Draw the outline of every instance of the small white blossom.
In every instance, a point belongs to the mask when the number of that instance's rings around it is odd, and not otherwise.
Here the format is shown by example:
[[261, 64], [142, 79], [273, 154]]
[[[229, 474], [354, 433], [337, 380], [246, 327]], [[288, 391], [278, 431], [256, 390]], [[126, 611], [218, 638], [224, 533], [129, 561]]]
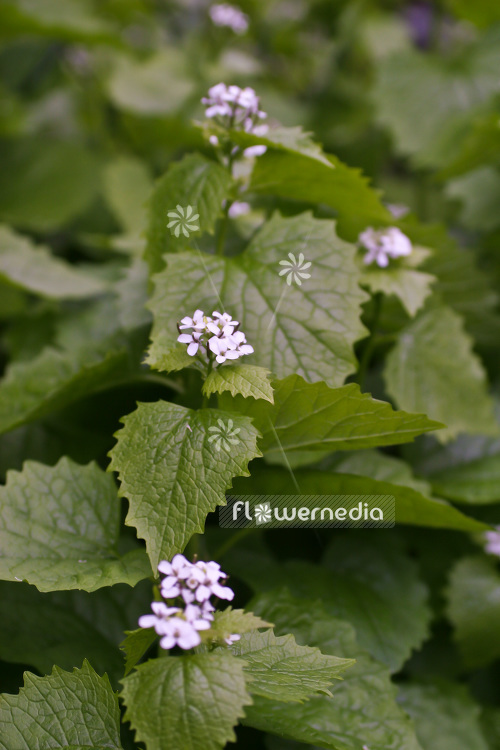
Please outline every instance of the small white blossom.
[[173, 617], [166, 625], [166, 631], [160, 642], [161, 647], [168, 650], [178, 645], [181, 649], [191, 649], [201, 643], [201, 638], [193, 625], [180, 617]]
[[[202, 98], [202, 102], [206, 107], [205, 114], [207, 118], [212, 119], [225, 128], [238, 130], [260, 136], [266, 135], [269, 126], [260, 122], [267, 117], [266, 113], [260, 109], [260, 101], [254, 90], [249, 87], [243, 89], [235, 85], [228, 86], [222, 82], [209, 89], [207, 97]], [[259, 148], [262, 154], [266, 146], [260, 147], [249, 147], [252, 149]], [[215, 140], [211, 143], [216, 146]]]
[[231, 635], [224, 639], [227, 645], [231, 645], [236, 642], [240, 640], [241, 636], [242, 635], [236, 634], [231, 634]]
[[156, 601], [151, 604], [151, 607], [154, 613], [153, 615], [145, 615], [140, 617], [138, 623], [141, 628], [147, 628], [154, 627], [154, 628], [158, 635], [165, 635], [167, 631], [167, 624], [172, 616], [176, 615], [182, 611], [179, 607], [168, 607], [165, 603]]
[[359, 235], [359, 242], [368, 251], [364, 258], [365, 264], [370, 264], [376, 262], [378, 266], [384, 268], [388, 266], [389, 260], [409, 255], [412, 251], [412, 244], [408, 237], [396, 227], [378, 230], [369, 227]]
[[233, 219], [246, 214], [251, 210], [250, 204], [246, 202], [235, 201], [230, 207], [228, 213], [229, 217]]
[[234, 32], [238, 34], [244, 34], [248, 29], [248, 16], [238, 8], [225, 3], [212, 5], [209, 10], [209, 14], [212, 21], [216, 26], [223, 27], [229, 27]]
[[254, 349], [246, 340], [245, 334], [239, 330], [239, 321], [232, 319], [231, 314], [214, 311], [211, 317], [205, 315], [203, 311], [198, 309], [194, 313], [192, 318], [188, 316], [184, 317], [178, 325], [179, 331], [189, 328], [195, 329], [190, 333], [182, 333], [178, 336], [177, 341], [188, 345], [187, 350], [188, 355], [195, 356], [201, 348], [215, 355], [216, 362], [220, 364], [228, 360], [234, 360], [246, 355], [253, 353]]
[[495, 531], [489, 531], [485, 532], [484, 536], [486, 543], [485, 547], [485, 551], [489, 554], [494, 555], [500, 557], [500, 526], [498, 526]]

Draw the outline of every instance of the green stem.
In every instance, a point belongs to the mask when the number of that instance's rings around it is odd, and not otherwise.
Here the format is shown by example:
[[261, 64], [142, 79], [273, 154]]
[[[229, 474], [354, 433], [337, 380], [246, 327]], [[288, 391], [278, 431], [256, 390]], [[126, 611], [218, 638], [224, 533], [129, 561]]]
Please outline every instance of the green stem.
[[371, 325], [371, 334], [362, 355], [357, 379], [362, 391], [363, 389], [367, 373], [377, 342], [377, 329], [380, 317], [382, 306], [382, 293], [376, 293], [373, 298], [374, 308]]
[[249, 535], [254, 529], [250, 527], [246, 527], [248, 528], [241, 529], [230, 537], [229, 539], [216, 550], [214, 557], [215, 561], [219, 559], [225, 554], [236, 544], [242, 539]]
[[[210, 354], [206, 372], [205, 381], [207, 380], [211, 372], [212, 372], [214, 361], [213, 357]], [[203, 395], [202, 406], [202, 408], [207, 408], [209, 405], [210, 396], [206, 395]]]
[[[233, 201], [228, 198], [224, 207], [223, 215], [220, 221], [218, 229], [215, 254], [218, 256], [224, 256], [224, 248], [229, 216], [229, 211]], [[235, 155], [229, 153], [228, 160], [228, 170], [232, 178], [232, 168], [235, 156]]]

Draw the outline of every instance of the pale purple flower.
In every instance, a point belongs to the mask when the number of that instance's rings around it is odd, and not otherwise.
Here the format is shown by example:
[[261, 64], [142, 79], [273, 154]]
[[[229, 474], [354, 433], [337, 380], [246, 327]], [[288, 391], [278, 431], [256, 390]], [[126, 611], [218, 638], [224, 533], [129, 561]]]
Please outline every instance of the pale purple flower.
[[160, 646], [164, 649], [171, 649], [176, 646], [186, 650], [195, 647], [201, 643], [201, 639], [197, 631], [193, 625], [180, 617], [172, 617], [166, 624], [164, 636], [160, 641]]
[[197, 353], [200, 346], [200, 340], [203, 333], [194, 331], [192, 334], [180, 334], [177, 339], [179, 343], [188, 343], [187, 352], [189, 356], [195, 356]]
[[224, 639], [227, 645], [231, 645], [236, 642], [240, 640], [241, 636], [242, 635], [236, 634], [232, 634], [230, 635]]
[[164, 635], [167, 631], [167, 624], [172, 616], [181, 612], [181, 609], [177, 607], [168, 607], [165, 603], [156, 601], [151, 603], [151, 608], [155, 614], [151, 615], [144, 615], [140, 617], [138, 623], [141, 628], [149, 628], [153, 627], [158, 635]]
[[233, 219], [246, 214], [251, 210], [250, 204], [246, 202], [235, 201], [230, 207], [228, 213], [229, 217]]
[[412, 244], [408, 237], [396, 227], [378, 230], [369, 227], [359, 235], [359, 243], [368, 251], [364, 257], [365, 264], [370, 264], [374, 262], [383, 269], [389, 265], [389, 259], [394, 259], [410, 255], [412, 251]]
[[485, 542], [486, 540], [485, 551], [489, 554], [494, 555], [500, 557], [500, 525], [493, 531], [489, 531], [485, 532], [484, 536]]

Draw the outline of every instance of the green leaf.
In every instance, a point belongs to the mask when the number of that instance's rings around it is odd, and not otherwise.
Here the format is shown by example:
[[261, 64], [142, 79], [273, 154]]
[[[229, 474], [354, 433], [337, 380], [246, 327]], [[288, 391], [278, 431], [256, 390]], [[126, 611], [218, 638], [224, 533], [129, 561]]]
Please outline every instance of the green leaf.
[[304, 470], [294, 470], [292, 479], [288, 470], [275, 468], [253, 472], [251, 479], [237, 483], [234, 494], [248, 494], [261, 495], [288, 494], [301, 496], [301, 505], [312, 509], [318, 505], [315, 496], [319, 495], [374, 496], [394, 497], [395, 503], [395, 519], [396, 523], [473, 532], [485, 531], [490, 528], [487, 524], [465, 515], [444, 500], [433, 498], [426, 488], [418, 490], [413, 488], [414, 480], [396, 475], [389, 481], [380, 481], [372, 476], [383, 475], [368, 457], [363, 467], [359, 466], [365, 458], [364, 451], [354, 466], [354, 461], [343, 467], [342, 462], [334, 468], [339, 471], [352, 473], [334, 473], [310, 469]]
[[481, 458], [437, 472], [430, 477], [434, 491], [438, 494], [453, 501], [476, 505], [500, 502], [500, 455], [487, 455]]
[[4, 377], [0, 384], [0, 433], [8, 431], [58, 410], [92, 393], [98, 392], [125, 381], [130, 378], [130, 374], [138, 370], [138, 357], [133, 356], [127, 349], [125, 341], [118, 340], [102, 345], [83, 346], [74, 351], [61, 352], [55, 349], [48, 347], [29, 362], [15, 362], [8, 367]]
[[134, 550], [121, 557], [115, 552], [119, 534], [120, 504], [112, 477], [93, 464], [83, 467], [63, 457], [54, 468], [30, 461], [25, 462], [22, 473], [8, 471], [6, 486], [0, 488], [0, 577], [4, 580], [26, 580], [42, 591], [51, 591], [76, 588], [88, 591], [122, 582], [133, 585], [152, 573], [143, 550]]
[[146, 611], [151, 600], [151, 585], [149, 581], [132, 589], [126, 583], [104, 588], [92, 593], [77, 590], [48, 593], [40, 593], [36, 588], [25, 583], [0, 582], [0, 660], [29, 665], [43, 674], [50, 674], [54, 663], [66, 671], [81, 665], [84, 658], [90, 659], [99, 673], [107, 672], [114, 685], [123, 675], [124, 666], [123, 655], [119, 649], [124, 630], [137, 623], [138, 617]]
[[234, 610], [230, 607], [228, 607], [222, 611], [218, 611], [214, 613], [214, 619], [209, 630], [200, 632], [202, 640], [224, 642], [231, 634], [245, 634], [263, 628], [268, 628], [273, 627], [272, 623], [267, 622], [251, 612], [246, 612], [242, 609]]
[[[414, 650], [419, 647], [426, 637], [432, 614], [427, 604], [427, 588], [419, 579], [417, 567], [397, 542], [391, 530], [349, 530], [335, 537], [335, 543], [328, 548], [322, 565], [292, 559], [284, 564], [260, 551], [254, 554], [238, 551], [223, 558], [224, 569], [246, 582], [256, 591], [267, 591], [286, 586], [294, 597], [307, 599], [320, 599], [329, 614], [347, 621], [355, 628], [359, 644], [376, 658], [390, 667], [396, 673]], [[262, 616], [267, 616], [259, 609], [255, 609]]]
[[136, 740], [145, 742], [149, 750], [171, 750], [178, 747], [187, 750], [220, 750], [228, 742], [235, 741], [233, 727], [244, 714], [243, 707], [252, 701], [245, 688], [244, 663], [228, 652], [170, 657], [149, 661], [123, 680], [122, 696], [126, 706], [125, 718], [136, 731]]
[[398, 298], [408, 313], [412, 318], [423, 306], [425, 301], [432, 292], [431, 286], [436, 280], [434, 276], [408, 266], [402, 261], [398, 264], [394, 263], [384, 270], [373, 265], [365, 269], [361, 278], [361, 284], [368, 287], [372, 293], [381, 292], [388, 296], [393, 295]]
[[166, 402], [139, 404], [137, 410], [122, 419], [125, 427], [116, 434], [118, 442], [111, 452], [110, 470], [117, 472], [121, 482], [121, 493], [128, 498], [130, 506], [126, 523], [137, 528], [138, 536], [144, 539], [154, 570], [161, 559], [171, 559], [175, 553], [182, 551], [193, 534], [203, 532], [206, 516], [219, 505], [226, 505], [225, 490], [231, 487], [233, 476], [248, 476], [247, 462], [260, 455], [256, 447], [257, 433], [249, 418], [217, 410], [207, 409], [196, 411]]
[[341, 679], [340, 674], [346, 669], [354, 664], [354, 660], [349, 660], [322, 654], [319, 649], [298, 645], [293, 635], [275, 636], [272, 629], [262, 633], [256, 631], [244, 634], [240, 640], [230, 647], [233, 655], [244, 658], [245, 664], [245, 672], [250, 678], [248, 689], [251, 694], [282, 702], [302, 702], [318, 693], [329, 693], [329, 689], [335, 679]]
[[232, 396], [240, 395], [246, 398], [263, 399], [273, 404], [273, 389], [270, 382], [271, 373], [264, 368], [250, 365], [227, 365], [222, 367], [218, 367], [209, 374], [202, 387], [202, 393], [208, 396], [214, 393], [222, 393], [228, 390]]
[[187, 72], [186, 57], [181, 50], [170, 44], [146, 59], [136, 59], [130, 56], [115, 57], [113, 69], [107, 84], [111, 100], [119, 108], [141, 115], [156, 116], [174, 113], [183, 106], [193, 90], [193, 83]]
[[[164, 253], [177, 252], [192, 247], [198, 236], [205, 232], [213, 233], [216, 221], [221, 214], [223, 201], [228, 195], [232, 181], [229, 172], [216, 162], [209, 160], [198, 154], [192, 154], [172, 164], [167, 172], [159, 179], [151, 196], [148, 207], [149, 222], [147, 233], [147, 245], [145, 256], [152, 273], [164, 267], [163, 257]], [[176, 209], [178, 205], [185, 209], [190, 205], [199, 216], [196, 222], [200, 230], [189, 231], [190, 237], [186, 238], [181, 231], [177, 238], [173, 232], [176, 227], [168, 228], [169, 219], [168, 212]]]
[[27, 291], [46, 297], [54, 299], [77, 299], [101, 293], [107, 288], [102, 282], [89, 276], [62, 260], [55, 257], [45, 248], [41, 246], [34, 246], [28, 239], [17, 234], [6, 227], [0, 226], [0, 279]]
[[472, 4], [466, 0], [447, 0], [447, 6], [452, 10], [454, 14], [460, 18], [470, 21], [480, 27], [487, 27], [499, 21], [500, 21], [500, 8], [489, 0], [478, 0]]
[[132, 670], [140, 661], [158, 637], [154, 628], [139, 628], [132, 631], [125, 631], [126, 637], [120, 645], [120, 647], [124, 652], [126, 657], [125, 664], [125, 676], [129, 674]]
[[460, 559], [452, 570], [447, 592], [448, 604], [448, 615], [455, 629], [455, 639], [468, 666], [476, 668], [483, 666], [489, 662], [500, 657], [500, 641], [498, 637], [500, 630], [500, 603], [498, 595], [500, 588], [500, 577], [494, 559], [488, 559], [485, 555]]
[[[336, 237], [333, 222], [314, 218], [307, 213], [291, 218], [283, 218], [277, 214], [259, 231], [243, 254], [234, 258], [224, 258], [186, 253], [168, 257], [168, 267], [155, 277], [155, 292], [149, 305], [155, 317], [148, 363], [154, 368], [165, 369], [170, 352], [175, 351], [177, 335], [176, 320], [198, 308], [211, 312], [222, 307], [238, 320], [255, 352], [251, 357], [252, 361], [282, 377], [296, 371], [310, 381], [325, 380], [332, 385], [341, 385], [347, 375], [355, 371], [356, 363], [352, 344], [367, 333], [360, 321], [360, 306], [367, 296], [358, 287], [359, 273], [355, 261], [355, 248]], [[298, 258], [303, 251], [310, 266], [311, 277], [300, 284], [288, 285], [284, 278], [279, 276], [281, 259], [287, 260], [289, 252]]]
[[353, 474], [368, 477], [374, 480], [388, 482], [392, 484], [411, 488], [422, 494], [430, 494], [430, 484], [422, 479], [416, 479], [410, 466], [401, 459], [376, 450], [365, 450], [334, 456], [328, 467], [342, 474]]
[[276, 622], [276, 632], [281, 634], [292, 632], [299, 644], [318, 648], [325, 654], [335, 654], [345, 658], [356, 658], [356, 663], [343, 674], [343, 681], [331, 686], [332, 698], [325, 696], [313, 697], [303, 705], [287, 704], [255, 696], [253, 705], [247, 709], [244, 723], [281, 736], [333, 750], [360, 750], [363, 746], [372, 750], [386, 750], [391, 747], [409, 750], [421, 750], [416, 740], [411, 722], [395, 702], [396, 688], [391, 682], [388, 669], [371, 657], [357, 645], [355, 631], [349, 624], [328, 614], [320, 603], [305, 599], [294, 599], [285, 589], [261, 595], [254, 601], [256, 611]]
[[38, 231], [54, 230], [67, 223], [86, 209], [98, 192], [100, 164], [95, 155], [77, 142], [53, 141], [27, 138], [1, 142], [0, 157], [2, 164], [0, 177], [0, 220]]
[[472, 341], [465, 331], [460, 317], [448, 307], [440, 306], [422, 312], [400, 335], [398, 341], [387, 357], [384, 374], [388, 392], [403, 409], [426, 412], [431, 418], [444, 422], [448, 428], [437, 433], [438, 439], [444, 442], [452, 439], [462, 432], [475, 434], [498, 435], [499, 429], [493, 414], [493, 403], [487, 392], [487, 381], [485, 372], [479, 359], [473, 352]]
[[246, 134], [233, 135], [235, 140], [243, 146], [262, 144], [268, 146], [268, 151], [257, 159], [253, 170], [250, 187], [252, 191], [269, 194], [304, 202], [325, 204], [337, 211], [339, 234], [354, 242], [361, 231], [370, 225], [386, 225], [391, 223], [391, 215], [381, 202], [379, 196], [359, 170], [347, 166], [334, 156], [325, 154], [300, 128], [280, 128], [270, 131], [265, 137]]
[[145, 205], [153, 186], [150, 174], [144, 162], [138, 159], [127, 156], [120, 156], [108, 164], [103, 172], [104, 192], [107, 200], [113, 212], [125, 231], [133, 235], [139, 235], [146, 227], [146, 214]]
[[34, 741], [38, 750], [47, 750], [58, 747], [70, 750], [98, 749], [121, 750], [120, 733], [120, 714], [117, 697], [112, 690], [107, 677], [100, 677], [85, 660], [81, 669], [75, 669], [70, 673], [54, 667], [52, 674], [46, 677], [38, 677], [26, 671], [24, 685], [17, 695], [1, 694], [0, 699], [0, 750], [34, 747]]
[[465, 686], [449, 682], [443, 682], [438, 685], [402, 684], [399, 690], [399, 703], [415, 722], [417, 737], [424, 750], [488, 750], [488, 745], [485, 740], [480, 727], [480, 706], [474, 702]]
[[461, 210], [459, 214], [459, 219], [462, 225], [469, 229], [486, 232], [491, 231], [500, 226], [500, 220], [496, 210], [500, 197], [500, 175], [497, 169], [490, 166], [484, 166], [448, 182], [446, 186], [446, 193], [450, 199], [458, 200], [461, 204]]
[[[413, 157], [415, 165], [422, 167], [442, 166], [456, 157], [457, 143], [491, 95], [500, 91], [500, 85], [494, 71], [500, 63], [498, 47], [498, 35], [493, 32], [488, 36], [461, 48], [459, 55], [430, 55], [410, 49], [387, 57], [380, 62], [373, 100], [378, 112], [378, 121], [392, 132], [398, 152]], [[438, 107], [427, 107], [429, 101], [440, 102]], [[421, 114], [425, 109], [426, 117], [422, 119]]]
[[239, 397], [230, 400], [225, 393], [221, 399], [221, 405], [227, 409], [230, 405], [239, 412], [251, 416], [262, 435], [261, 449], [268, 455], [291, 451], [304, 451], [347, 450], [409, 442], [420, 434], [442, 427], [439, 423], [430, 421], [425, 415], [394, 411], [388, 403], [374, 399], [368, 394], [361, 393], [358, 385], [353, 383], [339, 388], [330, 388], [324, 383], [307, 384], [299, 375], [291, 375], [286, 378], [274, 383], [274, 405], [249, 402]]

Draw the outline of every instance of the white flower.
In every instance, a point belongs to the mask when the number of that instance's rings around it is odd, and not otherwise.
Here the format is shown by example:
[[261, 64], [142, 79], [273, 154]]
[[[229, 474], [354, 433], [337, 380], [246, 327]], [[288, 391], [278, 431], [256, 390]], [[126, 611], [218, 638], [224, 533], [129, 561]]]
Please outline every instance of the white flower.
[[200, 331], [204, 330], [206, 327], [206, 323], [207, 319], [204, 314], [203, 311], [198, 309], [194, 313], [192, 318], [187, 316], [182, 319], [179, 325], [179, 330], [183, 330], [189, 328], [193, 328]]
[[210, 7], [209, 14], [212, 21], [216, 26], [225, 27], [229, 27], [234, 32], [238, 34], [242, 34], [246, 32], [248, 28], [248, 16], [239, 9], [228, 4], [222, 3], [224, 4], [217, 4]]
[[179, 343], [188, 343], [187, 352], [189, 356], [195, 356], [197, 353], [200, 345], [200, 341], [202, 334], [201, 332], [196, 332], [196, 331], [191, 334], [180, 334], [177, 339]]
[[[243, 89], [235, 85], [226, 86], [223, 82], [209, 88], [207, 97], [202, 98], [202, 102], [206, 107], [205, 116], [210, 119], [214, 119], [222, 126], [228, 129], [234, 129], [257, 135], [265, 135], [268, 129], [267, 125], [261, 124], [261, 120], [265, 119], [268, 115], [260, 109], [260, 101], [254, 90], [249, 87]], [[217, 144], [211, 141], [213, 146]]]
[[246, 214], [251, 210], [250, 204], [246, 202], [235, 201], [230, 207], [228, 213], [229, 217], [233, 219]]
[[311, 274], [306, 272], [311, 266], [311, 262], [304, 262], [305, 260], [304, 254], [301, 252], [297, 260], [294, 254], [290, 252], [288, 255], [289, 260], [283, 260], [278, 263], [285, 267], [279, 272], [279, 276], [287, 275], [286, 281], [288, 285], [291, 286], [293, 280], [297, 285], [301, 286], [302, 282], [302, 279], [307, 279], [311, 277]]
[[193, 206], [189, 205], [185, 207], [178, 204], [175, 209], [171, 210], [166, 215], [171, 219], [167, 226], [176, 237], [180, 236], [181, 230], [185, 237], [189, 237], [190, 232], [196, 231], [200, 229], [198, 222], [199, 214], [194, 212]]
[[190, 649], [200, 644], [201, 639], [197, 631], [193, 625], [180, 617], [172, 617], [166, 624], [166, 632], [160, 642], [161, 647], [168, 650], [172, 648], [176, 645], [183, 649]]
[[486, 543], [485, 547], [485, 551], [490, 554], [500, 557], [500, 526], [498, 526], [495, 531], [491, 531], [485, 532], [484, 536]]
[[261, 156], [267, 151], [267, 147], [264, 145], [257, 145], [246, 148], [243, 152], [244, 156], [248, 158]]
[[207, 612], [200, 606], [192, 604], [188, 604], [184, 611], [184, 615], [188, 623], [192, 625], [197, 630], [205, 630], [210, 629], [213, 618], [211, 614], [207, 617]]
[[224, 639], [227, 645], [231, 645], [236, 642], [240, 640], [241, 636], [242, 635], [236, 634], [232, 634], [230, 635]]
[[359, 241], [368, 251], [364, 257], [365, 264], [370, 264], [376, 262], [378, 266], [383, 268], [387, 267], [389, 263], [389, 259], [395, 259], [399, 257], [408, 256], [412, 251], [412, 244], [408, 237], [396, 227], [378, 230], [369, 227], [359, 235]]
[[156, 601], [151, 604], [151, 608], [155, 614], [151, 615], [145, 615], [140, 617], [138, 623], [141, 628], [149, 628], [153, 627], [158, 635], [164, 635], [167, 631], [167, 624], [172, 616], [181, 612], [181, 609], [177, 607], [168, 607], [165, 603]]

